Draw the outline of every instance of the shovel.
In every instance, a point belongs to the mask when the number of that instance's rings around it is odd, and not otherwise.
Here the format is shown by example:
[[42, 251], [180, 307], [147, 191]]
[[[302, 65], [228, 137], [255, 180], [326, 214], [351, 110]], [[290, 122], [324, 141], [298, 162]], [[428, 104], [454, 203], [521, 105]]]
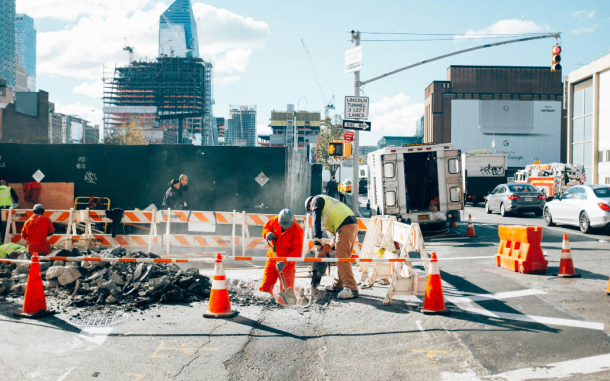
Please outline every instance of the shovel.
[[[296, 305], [297, 301], [296, 297], [291, 287], [287, 289], [284, 277], [282, 272], [285, 267], [285, 263], [282, 261], [276, 261], [276, 267], [280, 275], [283, 290], [279, 294], [283, 301], [288, 305]], [[276, 257], [275, 246], [268, 241], [269, 246], [273, 248], [273, 256]]]

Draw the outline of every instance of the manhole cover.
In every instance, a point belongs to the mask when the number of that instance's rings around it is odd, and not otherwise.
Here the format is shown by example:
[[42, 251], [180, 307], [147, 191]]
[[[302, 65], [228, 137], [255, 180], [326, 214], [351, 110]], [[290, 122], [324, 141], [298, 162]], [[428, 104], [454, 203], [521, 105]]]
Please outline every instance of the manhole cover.
[[91, 312], [82, 313], [78, 316], [74, 316], [69, 319], [69, 322], [75, 326], [92, 327], [108, 326], [122, 323], [129, 319], [129, 314], [121, 311], [108, 312], [95, 311]]

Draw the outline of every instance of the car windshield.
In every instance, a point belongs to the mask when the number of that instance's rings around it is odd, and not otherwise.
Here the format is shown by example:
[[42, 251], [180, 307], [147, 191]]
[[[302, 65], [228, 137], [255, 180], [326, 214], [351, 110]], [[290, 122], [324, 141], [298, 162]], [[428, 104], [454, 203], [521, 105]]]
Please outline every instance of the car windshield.
[[597, 197], [600, 198], [610, 198], [610, 187], [606, 188], [600, 188], [594, 189], [594, 191]]
[[534, 187], [530, 185], [509, 185], [509, 190], [512, 192], [537, 192], [537, 189]]

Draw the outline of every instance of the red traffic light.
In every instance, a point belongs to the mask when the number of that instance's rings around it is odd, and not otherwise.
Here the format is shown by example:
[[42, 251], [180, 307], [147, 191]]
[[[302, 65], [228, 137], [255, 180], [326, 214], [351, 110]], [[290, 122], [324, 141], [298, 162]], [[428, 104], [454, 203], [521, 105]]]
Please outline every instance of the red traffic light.
[[557, 46], [553, 46], [552, 51], [553, 54], [560, 54], [562, 50], [561, 47], [556, 45]]

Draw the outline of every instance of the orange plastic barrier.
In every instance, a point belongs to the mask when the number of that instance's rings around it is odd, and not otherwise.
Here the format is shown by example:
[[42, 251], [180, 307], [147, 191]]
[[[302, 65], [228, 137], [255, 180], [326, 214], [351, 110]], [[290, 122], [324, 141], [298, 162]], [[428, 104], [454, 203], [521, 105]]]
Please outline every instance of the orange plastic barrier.
[[548, 262], [545, 258], [541, 247], [542, 235], [542, 227], [512, 226], [504, 226], [500, 225], [498, 228], [500, 243], [496, 257], [497, 265], [513, 271], [518, 271], [522, 273], [546, 273]]

